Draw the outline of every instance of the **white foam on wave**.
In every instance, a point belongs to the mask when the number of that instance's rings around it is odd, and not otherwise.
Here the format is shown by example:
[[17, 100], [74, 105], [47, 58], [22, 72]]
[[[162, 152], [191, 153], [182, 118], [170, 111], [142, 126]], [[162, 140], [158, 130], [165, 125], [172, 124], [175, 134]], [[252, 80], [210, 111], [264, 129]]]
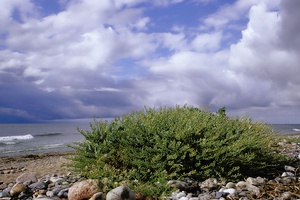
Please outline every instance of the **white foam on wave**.
[[18, 140], [27, 140], [35, 138], [30, 134], [26, 134], [28, 135], [24, 135], [8, 136], [0, 137], [0, 142], [10, 142]]
[[300, 129], [294, 128], [296, 129], [291, 129], [294, 131], [300, 132]]

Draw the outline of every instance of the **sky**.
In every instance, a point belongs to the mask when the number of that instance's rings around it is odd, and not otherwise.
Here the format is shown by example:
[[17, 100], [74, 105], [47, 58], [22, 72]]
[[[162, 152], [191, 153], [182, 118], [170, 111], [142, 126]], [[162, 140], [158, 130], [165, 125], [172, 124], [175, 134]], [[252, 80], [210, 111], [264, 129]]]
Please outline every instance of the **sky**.
[[33, 123], [75, 121], [100, 117], [108, 118], [121, 115], [147, 107], [172, 107], [185, 104], [196, 107], [207, 108], [213, 112], [225, 106], [229, 116], [248, 116], [255, 120], [262, 120], [268, 123], [300, 123], [300, 22], [300, 0], [138, 0], [0, 0], [0, 123]]

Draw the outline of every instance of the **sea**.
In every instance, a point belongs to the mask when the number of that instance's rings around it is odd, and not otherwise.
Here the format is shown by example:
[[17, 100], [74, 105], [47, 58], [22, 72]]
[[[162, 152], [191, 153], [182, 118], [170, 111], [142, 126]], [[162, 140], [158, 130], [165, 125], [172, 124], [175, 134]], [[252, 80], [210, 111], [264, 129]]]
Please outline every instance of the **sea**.
[[26, 155], [42, 153], [60, 152], [64, 152], [74, 150], [67, 146], [72, 143], [76, 142], [84, 141], [84, 137], [77, 131], [77, 127], [85, 131], [91, 129], [88, 123], [86, 124], [0, 124], [0, 157], [7, 156], [11, 156]]
[[[86, 131], [91, 129], [88, 123], [86, 124], [0, 124], [0, 157], [7, 156], [14, 156], [35, 154], [42, 153], [64, 152], [74, 150], [67, 146], [72, 143], [76, 142], [84, 141], [84, 137], [77, 131], [77, 128]], [[300, 134], [300, 124], [272, 124], [271, 127], [279, 134]]]

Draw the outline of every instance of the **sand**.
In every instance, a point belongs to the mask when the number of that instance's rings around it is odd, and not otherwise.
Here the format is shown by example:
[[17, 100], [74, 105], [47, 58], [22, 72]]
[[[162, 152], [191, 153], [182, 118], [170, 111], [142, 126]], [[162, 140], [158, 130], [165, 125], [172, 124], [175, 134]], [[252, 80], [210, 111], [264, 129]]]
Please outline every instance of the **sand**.
[[63, 152], [61, 153], [47, 153], [32, 155], [19, 156], [7, 157], [0, 157], [0, 181], [3, 181], [5, 183], [10, 183], [15, 182], [16, 178], [22, 174], [28, 172], [33, 172], [37, 173], [38, 179], [48, 174], [65, 175], [72, 171], [67, 167], [63, 165], [71, 161], [69, 159], [75, 152]]

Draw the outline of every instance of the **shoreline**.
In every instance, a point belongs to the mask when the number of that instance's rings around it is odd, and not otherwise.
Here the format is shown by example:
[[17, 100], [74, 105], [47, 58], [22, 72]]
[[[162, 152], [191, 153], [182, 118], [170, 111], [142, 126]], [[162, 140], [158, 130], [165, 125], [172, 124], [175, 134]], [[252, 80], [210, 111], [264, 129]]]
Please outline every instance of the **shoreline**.
[[54, 174], [60, 176], [66, 175], [71, 172], [69, 168], [64, 165], [70, 162], [70, 157], [75, 154], [75, 151], [70, 151], [66, 152], [58, 152], [44, 153], [34, 154], [15, 156], [10, 156], [0, 157], [0, 181], [8, 184], [15, 182], [17, 177], [24, 173], [28, 173], [31, 172], [36, 173], [37, 177], [41, 177], [50, 174]]
[[3, 156], [0, 155], [0, 159], [3, 160], [1, 159], [6, 159], [10, 161], [10, 160], [19, 159], [25, 159], [36, 158], [40, 158], [48, 156], [56, 156], [60, 155], [62, 156], [64, 155], [75, 154], [75, 151], [62, 151], [60, 152], [52, 152], [38, 153], [34, 153], [18, 155], [9, 155], [11, 156], [7, 155]]

